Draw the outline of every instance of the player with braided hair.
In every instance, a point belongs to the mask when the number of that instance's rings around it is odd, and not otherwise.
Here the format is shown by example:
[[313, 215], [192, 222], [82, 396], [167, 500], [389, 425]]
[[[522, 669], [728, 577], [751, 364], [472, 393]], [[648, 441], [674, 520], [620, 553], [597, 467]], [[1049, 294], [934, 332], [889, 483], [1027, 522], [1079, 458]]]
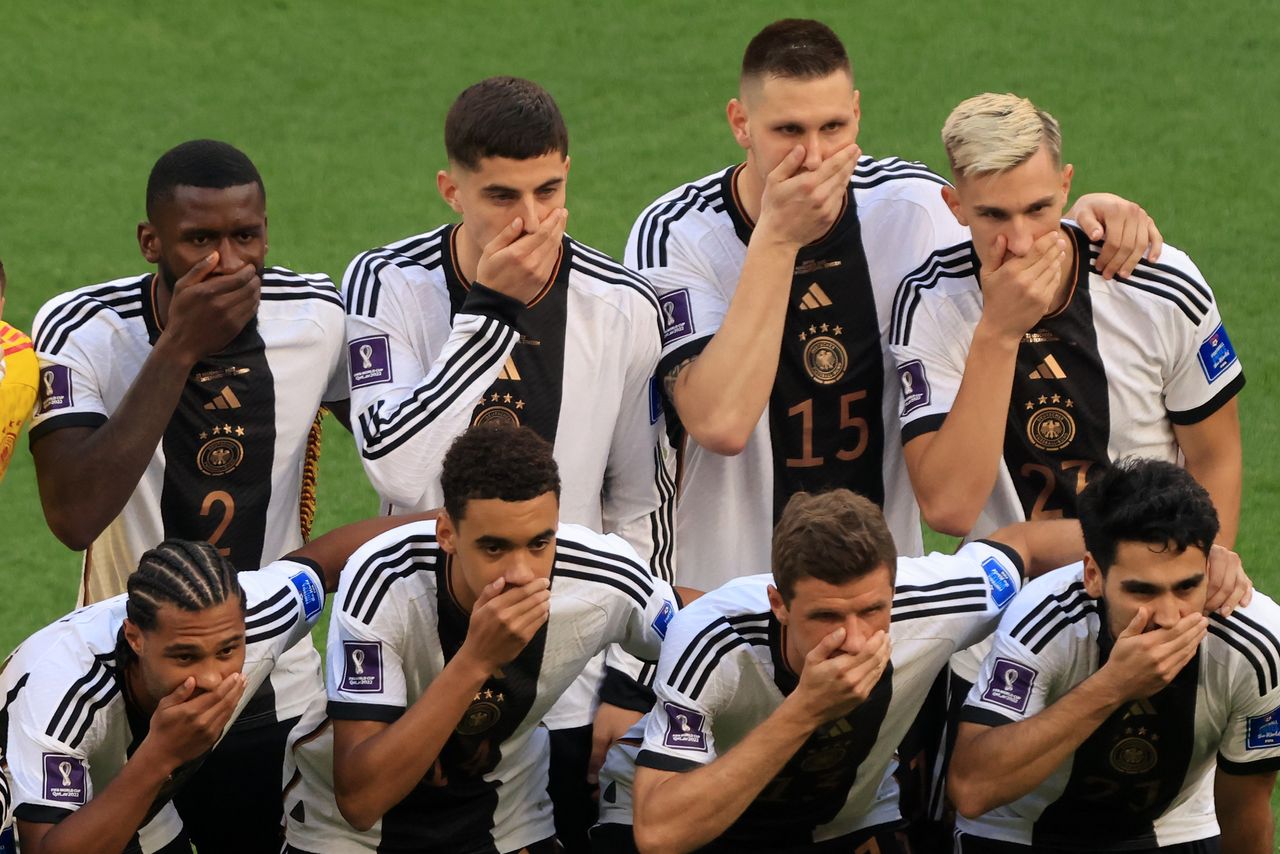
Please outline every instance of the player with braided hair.
[[[244, 716], [249, 699], [270, 675], [278, 657], [306, 635], [321, 613], [325, 592], [336, 588], [341, 567], [360, 544], [388, 529], [412, 520], [382, 518], [346, 526], [323, 536], [258, 571], [239, 573], [215, 545], [171, 538], [144, 553], [123, 594], [76, 611], [29, 637], [0, 671], [0, 743], [11, 774], [13, 812], [24, 854], [63, 852], [190, 852], [188, 837], [173, 801], [196, 771], [221, 761], [217, 746], [230, 726]], [[279, 839], [247, 838], [242, 828], [238, 851], [278, 849]], [[281, 764], [279, 783], [288, 776]]]

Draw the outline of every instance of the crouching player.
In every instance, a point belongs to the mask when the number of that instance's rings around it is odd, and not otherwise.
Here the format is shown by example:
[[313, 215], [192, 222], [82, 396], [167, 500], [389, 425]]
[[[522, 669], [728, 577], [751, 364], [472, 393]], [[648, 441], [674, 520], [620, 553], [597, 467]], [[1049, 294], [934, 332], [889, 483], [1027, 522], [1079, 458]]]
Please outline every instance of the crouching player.
[[959, 812], [959, 850], [966, 852], [1150, 852], [1264, 854], [1273, 850], [1270, 799], [1280, 761], [1280, 607], [1262, 594], [1226, 618], [1214, 612], [1206, 600], [1207, 559], [1219, 524], [1210, 496], [1185, 469], [1149, 460], [1124, 462], [1102, 473], [1080, 496], [1079, 509], [1087, 553], [1083, 566], [1066, 567], [1032, 583], [1007, 611], [962, 714], [948, 788]]
[[[191, 851], [171, 797], [203, 762], [287, 649], [306, 635], [321, 613], [325, 591], [334, 589], [343, 563], [361, 543], [403, 520], [376, 519], [339, 528], [258, 571], [240, 573], [209, 543], [170, 539], [145, 553], [128, 582], [128, 592], [76, 611], [29, 637], [0, 670], [0, 738], [11, 781], [13, 810], [23, 854], [110, 854]], [[267, 846], [271, 840], [244, 840], [246, 846]]]
[[285, 797], [290, 851], [338, 854], [369, 851], [550, 852], [556, 844], [548, 791], [548, 734], [538, 723], [593, 657], [613, 642], [642, 659], [654, 661], [676, 605], [675, 594], [621, 538], [558, 522], [560, 482], [551, 446], [530, 429], [490, 424], [470, 428], [454, 441], [443, 461], [441, 481], [444, 505], [436, 520], [405, 525], [370, 541], [350, 559], [336, 597], [327, 650], [330, 729], [326, 724], [296, 747], [300, 781]]
[[[1075, 520], [1017, 524], [965, 546], [954, 556], [899, 557], [879, 508], [847, 490], [793, 496], [774, 531], [772, 574], [738, 578], [694, 602], [672, 622], [655, 677], [658, 705], [608, 756], [601, 777], [601, 824], [592, 831], [597, 851], [628, 851], [633, 842], [643, 851], [743, 851], [816, 850], [906, 852], [894, 752], [952, 652], [990, 633], [1021, 585], [1024, 569], [1032, 576], [1081, 557], [1084, 546]], [[1249, 590], [1235, 556], [1218, 549], [1215, 571], [1224, 576], [1224, 596], [1234, 603]]]

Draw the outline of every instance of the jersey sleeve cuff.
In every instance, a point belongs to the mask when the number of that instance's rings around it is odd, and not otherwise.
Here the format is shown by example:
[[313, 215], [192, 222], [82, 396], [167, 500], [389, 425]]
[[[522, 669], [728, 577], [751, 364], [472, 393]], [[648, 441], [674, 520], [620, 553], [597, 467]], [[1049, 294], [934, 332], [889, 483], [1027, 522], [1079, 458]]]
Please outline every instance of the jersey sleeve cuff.
[[600, 702], [639, 712], [646, 713], [654, 707], [657, 698], [652, 690], [622, 671], [612, 668], [607, 668], [599, 693]]
[[24, 803], [15, 807], [13, 814], [14, 818], [26, 822], [46, 824], [56, 824], [73, 814], [74, 810], [39, 804]]
[[1168, 418], [1173, 424], [1185, 426], [1198, 423], [1206, 419], [1227, 403], [1241, 391], [1245, 384], [1245, 377], [1242, 371], [1207, 402], [1193, 409], [1184, 411], [1167, 411]]
[[707, 335], [686, 342], [665, 353], [660, 357], [656, 374], [661, 384], [669, 374], [673, 370], [683, 362], [700, 354], [711, 340], [712, 335]]
[[490, 317], [515, 327], [520, 316], [526, 307], [523, 302], [494, 290], [476, 281], [471, 287], [460, 309], [460, 313], [472, 314]]
[[1026, 570], [1022, 557], [1016, 550], [1004, 543], [986, 539], [980, 539], [976, 541], [995, 549], [1000, 552], [1008, 558], [1018, 572], [1022, 579], [1026, 579]]
[[95, 428], [105, 423], [109, 419], [105, 414], [94, 412], [75, 412], [46, 419], [31, 427], [29, 431], [29, 442], [33, 443], [45, 435], [60, 429], [74, 427], [91, 427]]
[[331, 719], [340, 720], [377, 721], [387, 723], [393, 723], [405, 713], [405, 707], [371, 703], [355, 703], [330, 700], [327, 705], [327, 713]]
[[996, 727], [1019, 722], [1001, 714], [982, 707], [971, 706], [966, 704], [961, 709], [959, 716], [960, 721], [978, 724], [983, 726]]
[[904, 445], [911, 440], [922, 435], [938, 431], [944, 423], [947, 413], [938, 413], [923, 416], [903, 424], [901, 428], [901, 440]]
[[1236, 776], [1243, 776], [1275, 772], [1280, 770], [1280, 756], [1274, 756], [1250, 762], [1232, 762], [1219, 753], [1217, 757], [1217, 764], [1220, 771]]
[[654, 751], [640, 750], [636, 761], [637, 765], [665, 771], [684, 772], [701, 767], [701, 763], [686, 759], [671, 756]]

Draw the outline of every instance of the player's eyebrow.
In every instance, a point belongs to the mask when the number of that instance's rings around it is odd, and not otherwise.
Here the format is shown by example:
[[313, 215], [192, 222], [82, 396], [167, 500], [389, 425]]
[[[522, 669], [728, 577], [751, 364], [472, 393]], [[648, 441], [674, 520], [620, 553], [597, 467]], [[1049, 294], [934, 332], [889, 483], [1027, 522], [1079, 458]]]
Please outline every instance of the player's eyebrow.
[[1162, 586], [1138, 580], [1126, 580], [1121, 582], [1120, 587], [1126, 592], [1140, 594], [1152, 594], [1160, 592], [1163, 588]]
[[545, 540], [554, 539], [556, 531], [549, 527], [548, 529], [533, 536], [529, 541], [530, 543], [540, 540]]
[[489, 535], [478, 536], [475, 542], [478, 546], [485, 547], [511, 548], [512, 542], [505, 538]]
[[1181, 581], [1174, 585], [1174, 588], [1178, 590], [1189, 590], [1197, 587], [1205, 580], [1205, 574], [1202, 572]]
[[[198, 644], [182, 643], [175, 643], [164, 648], [163, 654], [167, 655], [171, 655], [183, 653], [200, 653], [204, 651], [204, 647]], [[228, 646], [242, 644], [246, 635], [242, 632], [238, 632], [227, 637], [214, 646], [217, 649], [222, 649]]]

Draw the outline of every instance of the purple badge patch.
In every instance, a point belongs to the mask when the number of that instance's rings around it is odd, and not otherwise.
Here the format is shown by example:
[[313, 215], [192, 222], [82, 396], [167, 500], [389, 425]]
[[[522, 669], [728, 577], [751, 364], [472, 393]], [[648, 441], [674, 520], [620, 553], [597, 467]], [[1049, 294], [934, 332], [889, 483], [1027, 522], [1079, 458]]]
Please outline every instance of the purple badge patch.
[[63, 754], [43, 753], [44, 766], [43, 770], [44, 796], [46, 800], [62, 803], [83, 805], [87, 802], [86, 781], [86, 771], [83, 760]]
[[919, 360], [911, 360], [899, 366], [899, 375], [902, 388], [903, 407], [900, 416], [905, 416], [916, 409], [926, 406], [930, 401], [930, 389], [927, 381], [924, 364]]
[[679, 289], [663, 295], [659, 300], [662, 314], [663, 332], [662, 336], [664, 345], [692, 334], [695, 330], [692, 318], [688, 289]]
[[1207, 380], [1212, 383], [1226, 371], [1238, 358], [1223, 326], [1220, 324], [1199, 347], [1198, 358]]
[[1025, 713], [1037, 672], [1019, 663], [1003, 658], [997, 658], [995, 664], [989, 686], [982, 696], [984, 700], [1020, 713]]
[[357, 693], [382, 693], [383, 689], [381, 651], [381, 643], [376, 641], [343, 641], [344, 669], [340, 686], [340, 690]]
[[664, 702], [663, 706], [668, 718], [668, 725], [664, 742], [666, 746], [678, 749], [707, 752], [706, 736], [703, 730], [704, 719], [703, 715], [670, 702]]
[[73, 405], [72, 385], [70, 372], [68, 367], [60, 365], [52, 365], [41, 370], [40, 378], [41, 386], [39, 390], [40, 398], [39, 412], [43, 414], [55, 410], [68, 408]]
[[392, 372], [389, 355], [388, 335], [378, 335], [355, 339], [349, 343], [349, 362], [352, 388], [358, 388], [392, 381]]

